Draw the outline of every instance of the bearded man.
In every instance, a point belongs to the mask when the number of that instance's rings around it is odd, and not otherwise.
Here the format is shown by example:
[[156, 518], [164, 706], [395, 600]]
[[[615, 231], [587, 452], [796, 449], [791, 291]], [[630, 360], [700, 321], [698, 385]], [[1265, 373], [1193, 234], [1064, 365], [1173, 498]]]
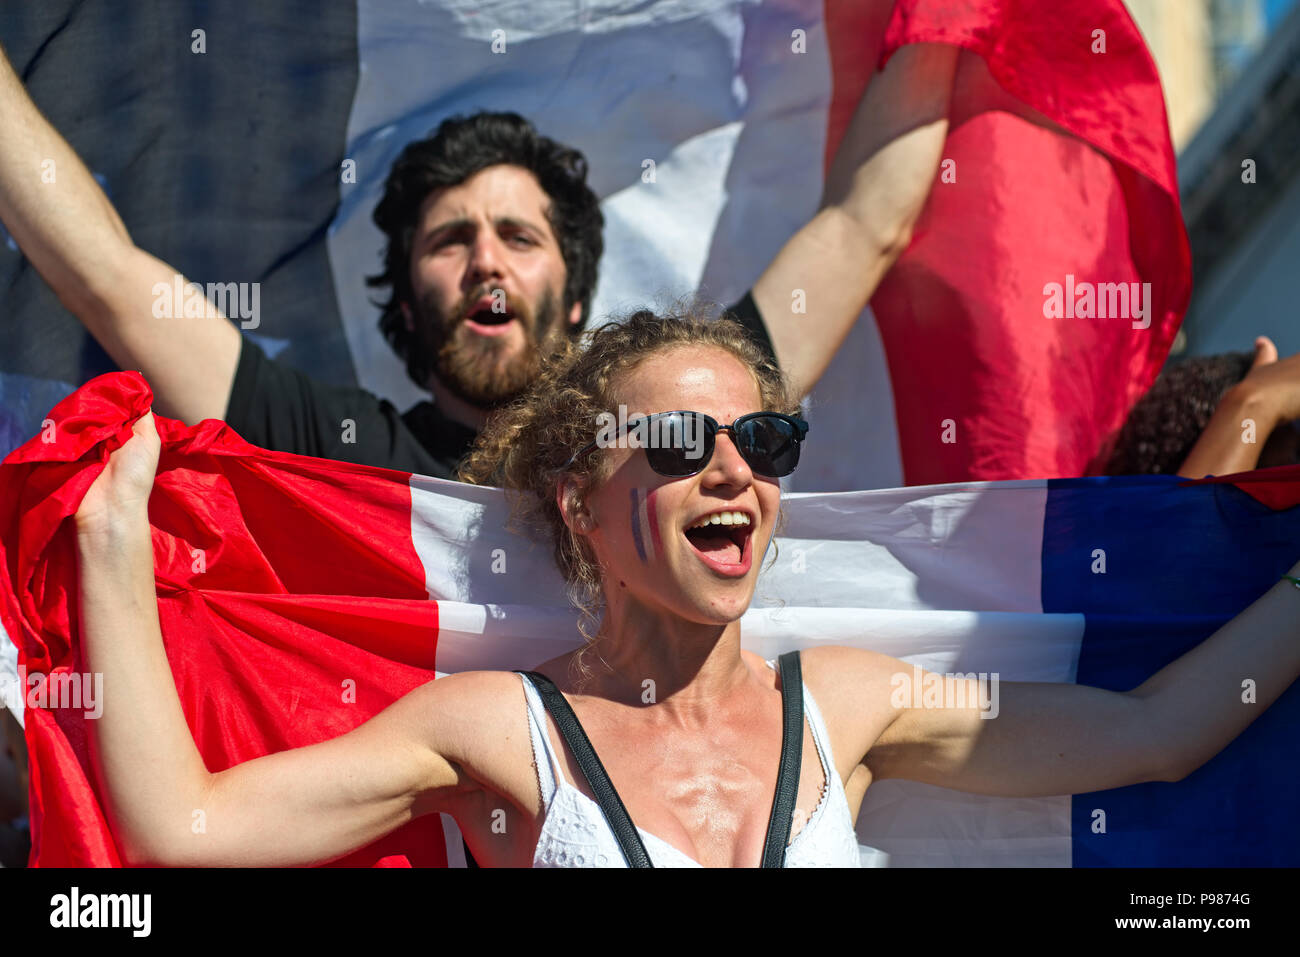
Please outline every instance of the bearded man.
[[[389, 401], [359, 388], [329, 385], [270, 357], [210, 303], [205, 317], [156, 317], [152, 289], [175, 287], [178, 271], [134, 244], [113, 207], [78, 156], [40, 113], [0, 50], [0, 218], [33, 266], [121, 368], [140, 370], [154, 391], [156, 412], [188, 423], [224, 418], [246, 441], [265, 448], [451, 478], [491, 413], [527, 388], [546, 353], [587, 325], [602, 247], [603, 218], [581, 152], [543, 136], [516, 113], [482, 113], [445, 120], [430, 138], [408, 144], [391, 170], [373, 219], [387, 237], [383, 271], [368, 282], [388, 291], [379, 326], [417, 386], [433, 395], [402, 414]], [[900, 50], [869, 85], [828, 176], [820, 210], [793, 235], [730, 314], [744, 324], [803, 396], [821, 376], [885, 273], [907, 246], [937, 170], [946, 133], [956, 49], [939, 45], [915, 45]], [[792, 315], [788, 302], [793, 288], [817, 289], [817, 315]], [[59, 169], [57, 190], [37, 182], [46, 162]]]

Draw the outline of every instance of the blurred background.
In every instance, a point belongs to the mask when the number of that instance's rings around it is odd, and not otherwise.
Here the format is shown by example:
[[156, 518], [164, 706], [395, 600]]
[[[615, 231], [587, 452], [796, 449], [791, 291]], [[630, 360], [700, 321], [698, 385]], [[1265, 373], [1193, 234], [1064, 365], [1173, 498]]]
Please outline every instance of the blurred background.
[[[1300, 316], [1295, 297], [1296, 270], [1300, 263], [1300, 7], [1295, 0], [1126, 0], [1156, 60], [1166, 95], [1194, 264], [1192, 304], [1171, 352], [1171, 359], [1231, 351], [1249, 351], [1255, 335], [1272, 336], [1282, 356], [1300, 351]], [[1248, 190], [1239, 189], [1247, 159], [1255, 163], [1255, 184]]]

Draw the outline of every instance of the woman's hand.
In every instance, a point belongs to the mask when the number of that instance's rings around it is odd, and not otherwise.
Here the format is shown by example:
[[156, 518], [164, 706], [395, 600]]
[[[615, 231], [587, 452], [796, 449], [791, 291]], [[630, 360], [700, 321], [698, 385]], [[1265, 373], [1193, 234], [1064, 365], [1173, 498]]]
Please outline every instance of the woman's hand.
[[76, 513], [78, 529], [94, 531], [110, 527], [120, 518], [146, 514], [159, 459], [161, 441], [157, 432], [153, 414], [150, 410], [133, 425], [133, 437], [111, 455], [106, 466], [87, 491]]

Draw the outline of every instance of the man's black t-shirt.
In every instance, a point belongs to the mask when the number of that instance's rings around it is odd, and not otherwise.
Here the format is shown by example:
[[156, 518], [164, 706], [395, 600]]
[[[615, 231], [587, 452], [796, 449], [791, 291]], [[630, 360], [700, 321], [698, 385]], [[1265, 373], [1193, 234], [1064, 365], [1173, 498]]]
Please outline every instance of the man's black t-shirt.
[[[225, 420], [240, 436], [256, 447], [388, 468], [453, 480], [459, 463], [470, 449], [477, 434], [474, 429], [446, 417], [433, 403], [424, 400], [402, 414], [391, 403], [357, 387], [334, 386], [319, 382], [302, 372], [268, 358], [257, 344], [244, 336]], [[771, 339], [750, 293], [727, 311], [748, 330], [758, 345], [774, 358]]]

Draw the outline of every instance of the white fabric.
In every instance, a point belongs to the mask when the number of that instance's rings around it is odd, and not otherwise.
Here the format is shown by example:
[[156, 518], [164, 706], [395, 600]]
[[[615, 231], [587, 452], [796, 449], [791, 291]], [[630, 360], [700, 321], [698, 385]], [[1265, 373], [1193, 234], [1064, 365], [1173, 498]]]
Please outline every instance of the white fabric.
[[[533, 867], [621, 867], [627, 864], [614, 834], [596, 802], [566, 780], [546, 728], [546, 712], [541, 697], [528, 679], [522, 677], [526, 695], [531, 739], [543, 802], [543, 824], [534, 855]], [[835, 768], [825, 724], [805, 683], [802, 690], [808, 723], [822, 767], [825, 784], [818, 803], [805, 824], [787, 845], [785, 867], [859, 867], [859, 851], [844, 790]], [[637, 828], [654, 867], [700, 867], [699, 863], [660, 837]]]
[[0, 624], [0, 705], [12, 712], [20, 725], [24, 723], [24, 699], [17, 671], [17, 648], [9, 638], [3, 626]]

